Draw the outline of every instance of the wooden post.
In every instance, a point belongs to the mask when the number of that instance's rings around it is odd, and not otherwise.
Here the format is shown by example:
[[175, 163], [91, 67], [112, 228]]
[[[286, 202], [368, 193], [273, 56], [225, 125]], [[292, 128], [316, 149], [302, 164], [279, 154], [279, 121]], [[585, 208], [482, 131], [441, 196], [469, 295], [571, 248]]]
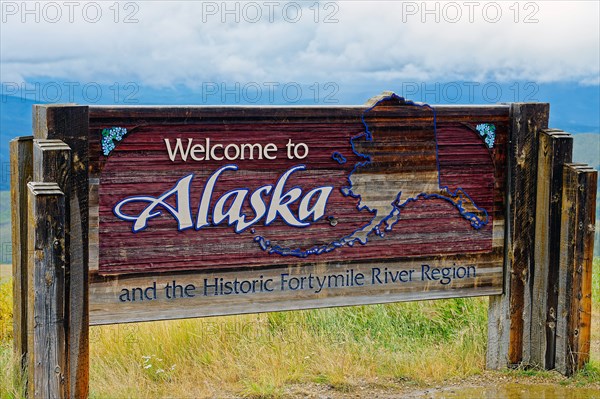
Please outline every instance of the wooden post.
[[28, 205], [28, 241], [29, 245], [28, 260], [29, 271], [28, 280], [29, 285], [28, 298], [29, 302], [28, 319], [28, 396], [43, 398], [66, 398], [68, 389], [68, 365], [67, 360], [64, 309], [65, 255], [65, 198], [57, 183], [47, 183], [29, 182], [28, 187], [29, 192]]
[[556, 339], [556, 369], [567, 376], [582, 368], [589, 359], [591, 326], [591, 289], [597, 181], [598, 173], [587, 165], [569, 164], [564, 167], [561, 223], [558, 308]]
[[28, 208], [27, 198], [28, 194], [27, 183], [32, 180], [33, 136], [17, 137], [10, 142], [11, 186], [12, 251], [13, 297], [13, 311], [14, 351], [21, 360], [21, 368], [24, 369], [26, 365], [27, 341], [27, 294], [28, 290], [27, 281], [27, 255], [28, 251], [27, 228], [26, 224]]
[[554, 369], [554, 361], [556, 337], [556, 313], [558, 298], [559, 248], [561, 216], [561, 210], [563, 179], [563, 165], [572, 161], [573, 137], [561, 130], [549, 129], [541, 132], [539, 139], [535, 236], [534, 251], [535, 277], [533, 281], [530, 364], [546, 369]]
[[88, 152], [88, 107], [73, 105], [34, 105], [34, 138], [39, 139], [55, 139], [64, 141], [72, 150], [72, 161], [70, 171], [70, 189], [65, 193], [70, 211], [68, 229], [70, 233], [67, 290], [68, 327], [67, 336], [70, 382], [69, 395], [73, 398], [88, 397], [89, 381], [89, 354], [88, 329], [89, 323], [88, 300], [88, 202], [89, 195], [88, 174], [89, 157]]
[[535, 235], [535, 212], [538, 142], [538, 133], [548, 126], [549, 103], [512, 103], [510, 111], [510, 147], [508, 153], [506, 234], [505, 235], [505, 283], [503, 295], [490, 297], [488, 316], [488, 347], [486, 361], [487, 367], [491, 369], [500, 369], [510, 365], [516, 365], [529, 360], [530, 349], [531, 296], [533, 263], [534, 259], [532, 245]]

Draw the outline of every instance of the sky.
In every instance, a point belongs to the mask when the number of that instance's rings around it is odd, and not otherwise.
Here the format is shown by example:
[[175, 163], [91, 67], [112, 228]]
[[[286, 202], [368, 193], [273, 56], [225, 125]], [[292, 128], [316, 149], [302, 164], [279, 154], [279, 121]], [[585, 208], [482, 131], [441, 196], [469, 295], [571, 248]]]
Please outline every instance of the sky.
[[[566, 96], [576, 102], [591, 99], [592, 111], [600, 98], [600, 3], [596, 1], [320, 1], [97, 1], [93, 2], [65, 1], [1, 1], [0, 72], [2, 94], [42, 102], [72, 102], [96, 104], [226, 104], [359, 104], [384, 90], [392, 90], [413, 100], [434, 103], [493, 103], [501, 101], [557, 101]], [[597, 111], [585, 125], [594, 130], [598, 123]]]

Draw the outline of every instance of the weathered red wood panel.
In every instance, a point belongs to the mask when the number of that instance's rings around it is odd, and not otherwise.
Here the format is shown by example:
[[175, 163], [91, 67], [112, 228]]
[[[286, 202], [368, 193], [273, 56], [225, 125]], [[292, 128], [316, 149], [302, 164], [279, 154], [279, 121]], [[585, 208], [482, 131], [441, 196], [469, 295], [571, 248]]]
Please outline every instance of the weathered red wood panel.
[[[231, 121], [182, 123], [118, 123], [129, 132], [110, 154], [98, 157], [99, 187], [99, 271], [104, 274], [224, 268], [292, 264], [304, 261], [321, 261], [375, 259], [393, 259], [405, 257], [492, 252], [493, 219], [502, 213], [503, 167], [503, 148], [502, 125], [497, 126], [495, 147], [490, 149], [475, 128], [478, 123], [487, 123], [486, 119], [463, 122], [434, 122], [434, 110], [426, 106], [381, 104], [364, 113], [364, 124], [360, 113], [347, 121], [330, 123], [326, 120], [290, 123], [284, 120], [254, 122], [251, 117]], [[195, 222], [205, 183], [214, 172], [226, 164], [237, 165], [238, 170], [227, 171], [220, 175], [210, 203], [213, 210], [218, 199], [231, 190], [247, 188], [250, 193], [267, 184], [273, 185], [284, 172], [298, 165], [306, 167], [290, 175], [284, 190], [299, 186], [305, 193], [316, 187], [333, 187], [322, 218], [303, 228], [289, 226], [281, 216], [265, 227], [265, 217], [239, 234], [228, 223], [181, 230], [172, 214], [162, 209], [162, 215], [148, 221], [146, 229], [132, 233], [132, 223], [115, 216], [114, 208], [123, 199], [134, 196], [158, 197], [173, 188], [180, 179], [193, 173], [189, 198], [192, 218]], [[188, 156], [184, 162], [180, 152], [172, 162], [165, 141], [169, 141], [171, 152], [179, 139], [183, 149], [189, 143], [206, 145], [208, 139], [213, 145], [275, 144], [279, 150], [269, 153], [277, 159], [212, 160], [194, 161]], [[304, 159], [289, 159], [286, 146], [290, 140], [295, 144], [304, 143], [309, 152]], [[149, 203], [140, 201], [123, 207], [125, 215], [139, 215]], [[91, 123], [91, 137], [101, 137], [102, 131], [120, 121]], [[474, 226], [460, 210], [460, 202], [479, 214]], [[247, 197], [242, 208], [248, 221], [255, 216]], [[356, 177], [352, 194], [345, 193], [351, 175]], [[387, 232], [385, 217], [396, 220], [399, 211], [399, 218]], [[298, 199], [289, 206], [293, 215], [298, 213]], [[305, 256], [307, 252], [320, 250], [324, 253]], [[451, 193], [459, 193], [463, 199], [452, 199]], [[174, 208], [176, 195], [168, 199]], [[333, 249], [336, 241], [341, 247]]]

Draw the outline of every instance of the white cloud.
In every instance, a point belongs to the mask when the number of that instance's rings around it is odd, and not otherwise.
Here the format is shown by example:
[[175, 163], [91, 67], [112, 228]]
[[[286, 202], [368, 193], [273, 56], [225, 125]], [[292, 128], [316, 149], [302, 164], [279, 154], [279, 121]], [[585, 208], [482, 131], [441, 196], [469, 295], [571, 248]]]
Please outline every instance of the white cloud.
[[[74, 23], [69, 22], [65, 2], [56, 1], [63, 15], [59, 23], [48, 23], [49, 2], [29, 3], [30, 10], [38, 4], [40, 23], [35, 23], [33, 14], [22, 15], [21, 2], [4, 2], [0, 36], [1, 80], [6, 83], [41, 78], [99, 82], [136, 81], [146, 86], [198, 85], [208, 81], [266, 82], [271, 81], [333, 81], [351, 86], [354, 82], [485, 80], [529, 80], [539, 83], [561, 81], [598, 84], [600, 67], [599, 3], [590, 1], [573, 2], [559, 1], [516, 2], [430, 2], [425, 6], [434, 13], [426, 13], [422, 2], [367, 1], [321, 2], [317, 8], [312, 1], [303, 3], [302, 15], [296, 23], [285, 21], [295, 18], [295, 3], [229, 2], [226, 7], [239, 10], [239, 23], [235, 22], [236, 13], [224, 14], [223, 2], [120, 2], [119, 23], [115, 23], [114, 2], [96, 2], [87, 8], [89, 18], [97, 4], [103, 12], [98, 23], [86, 22], [82, 14], [84, 2], [73, 13]], [[138, 23], [122, 23], [125, 16], [134, 11]], [[253, 23], [248, 20], [257, 17], [256, 9], [262, 12], [261, 22]], [[491, 23], [497, 9], [501, 10], [499, 22]], [[456, 10], [462, 12], [458, 23], [450, 23], [447, 19], [457, 19]], [[275, 21], [269, 22], [269, 7], [273, 7]], [[323, 23], [327, 16], [337, 19], [338, 23]], [[539, 22], [523, 23], [528, 15]]]

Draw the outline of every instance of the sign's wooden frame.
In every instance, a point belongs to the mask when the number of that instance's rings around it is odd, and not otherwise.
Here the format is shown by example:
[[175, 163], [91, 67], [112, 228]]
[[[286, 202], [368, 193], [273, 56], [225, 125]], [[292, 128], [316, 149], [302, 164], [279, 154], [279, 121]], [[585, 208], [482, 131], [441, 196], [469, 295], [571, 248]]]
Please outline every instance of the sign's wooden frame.
[[[513, 103], [499, 106], [510, 114], [505, 221], [504, 294], [490, 296], [488, 336], [487, 368], [496, 369], [517, 365], [554, 368], [569, 376], [589, 360], [591, 308], [591, 287], [597, 172], [584, 165], [571, 163], [572, 137], [564, 132], [548, 128], [549, 105], [540, 103]], [[90, 301], [89, 262], [90, 258], [90, 182], [89, 125], [91, 115], [118, 113], [119, 109], [69, 105], [34, 105], [33, 136], [19, 137], [10, 142], [13, 238], [14, 314], [15, 350], [28, 377], [27, 393], [32, 397], [84, 397], [88, 396]], [[442, 107], [458, 114], [478, 107]], [[209, 112], [227, 112], [226, 108], [214, 108]], [[326, 303], [314, 307], [337, 305]], [[310, 112], [323, 112], [316, 107]]]

